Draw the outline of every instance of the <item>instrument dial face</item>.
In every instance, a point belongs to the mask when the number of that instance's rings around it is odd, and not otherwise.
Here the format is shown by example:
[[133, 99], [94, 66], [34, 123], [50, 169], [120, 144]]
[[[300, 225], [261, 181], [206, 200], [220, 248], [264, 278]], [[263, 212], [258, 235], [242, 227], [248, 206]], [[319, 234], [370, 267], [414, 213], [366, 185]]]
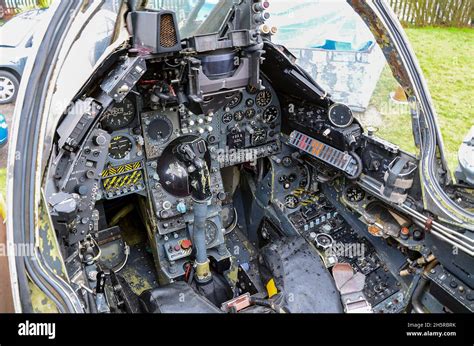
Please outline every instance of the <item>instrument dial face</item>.
[[133, 145], [131, 139], [125, 136], [117, 136], [113, 138], [112, 137], [109, 148], [109, 157], [116, 160], [120, 160], [125, 158], [131, 151], [133, 147]]
[[347, 127], [351, 125], [354, 119], [352, 111], [347, 105], [341, 104], [333, 104], [329, 109], [329, 120], [331, 124], [337, 127], [343, 128]]
[[349, 187], [346, 191], [346, 196], [349, 201], [355, 203], [361, 202], [365, 197], [365, 191], [360, 188], [356, 186], [351, 186], [353, 187]]
[[256, 128], [258, 129], [255, 129], [253, 134], [252, 137], [252, 144], [255, 145], [259, 145], [266, 142], [267, 137], [267, 133], [265, 129], [261, 128]]
[[205, 235], [206, 239], [206, 246], [209, 246], [214, 243], [217, 239], [218, 235], [218, 228], [216, 224], [214, 222], [210, 221], [206, 221], [206, 231]]
[[222, 122], [225, 124], [226, 124], [230, 123], [233, 119], [233, 117], [232, 113], [225, 113], [222, 118]]
[[147, 127], [147, 134], [151, 139], [155, 141], [159, 144], [165, 143], [169, 139], [171, 135], [173, 130], [173, 126], [169, 119], [163, 116], [151, 120]]
[[284, 203], [286, 207], [290, 209], [294, 209], [298, 207], [299, 203], [299, 198], [293, 195], [289, 195], [285, 197], [285, 199]]
[[275, 121], [278, 117], [279, 115], [279, 111], [277, 107], [275, 106], [270, 106], [264, 111], [263, 115], [263, 119], [265, 123], [271, 123]]
[[230, 99], [230, 101], [227, 105], [228, 108], [231, 109], [232, 109], [238, 106], [242, 100], [243, 96], [241, 92], [239, 92], [237, 93], [232, 95]]
[[334, 241], [330, 235], [323, 233], [319, 233], [321, 234], [317, 234], [315, 241], [317, 246], [323, 249], [327, 249], [331, 247]]
[[110, 131], [114, 131], [128, 126], [133, 120], [135, 116], [135, 106], [133, 102], [129, 99], [125, 98], [122, 102], [114, 105], [105, 112], [104, 117], [102, 121], [102, 127]]
[[269, 105], [272, 99], [272, 95], [270, 91], [268, 90], [263, 90], [259, 92], [256, 97], [256, 102], [259, 107], [263, 108]]
[[244, 113], [242, 111], [238, 111], [237, 112], [236, 111], [234, 115], [234, 119], [237, 123], [238, 122], [244, 119]]
[[250, 108], [245, 111], [245, 116], [247, 119], [251, 119], [255, 117], [256, 113], [255, 109], [251, 108]]

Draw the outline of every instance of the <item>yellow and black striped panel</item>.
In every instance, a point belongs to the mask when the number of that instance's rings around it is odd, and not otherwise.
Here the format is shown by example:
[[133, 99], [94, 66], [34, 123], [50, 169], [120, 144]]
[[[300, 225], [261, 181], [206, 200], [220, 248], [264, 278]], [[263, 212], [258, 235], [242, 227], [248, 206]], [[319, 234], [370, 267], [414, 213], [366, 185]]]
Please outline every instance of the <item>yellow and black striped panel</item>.
[[101, 175], [103, 180], [105, 178], [114, 176], [119, 175], [133, 171], [138, 170], [142, 168], [142, 162], [141, 161], [137, 162], [123, 165], [116, 167], [109, 167], [103, 171]]
[[102, 179], [102, 185], [108, 199], [113, 198], [143, 190], [145, 188], [143, 167], [142, 162], [137, 162], [133, 163], [127, 164], [115, 167], [109, 167], [103, 171], [101, 175]]
[[143, 181], [143, 170], [137, 170], [135, 171], [115, 176], [108, 178], [102, 179], [102, 183], [104, 190], [108, 192], [108, 191], [113, 190], [122, 189], [126, 187], [134, 186], [138, 183]]
[[302, 188], [299, 188], [293, 191], [293, 195], [294, 195], [300, 199], [300, 205], [305, 206], [307, 206], [318, 202], [318, 196], [312, 192], [306, 190]]

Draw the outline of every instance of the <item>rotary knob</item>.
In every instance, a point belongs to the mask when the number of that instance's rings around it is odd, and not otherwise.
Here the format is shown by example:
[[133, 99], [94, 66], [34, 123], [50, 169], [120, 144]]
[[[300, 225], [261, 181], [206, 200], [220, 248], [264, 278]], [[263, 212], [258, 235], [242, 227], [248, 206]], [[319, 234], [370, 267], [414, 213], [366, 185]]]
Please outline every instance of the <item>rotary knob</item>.
[[95, 135], [94, 142], [97, 146], [102, 146], [106, 144], [107, 140], [107, 138], [102, 134], [100, 134], [96, 136]]

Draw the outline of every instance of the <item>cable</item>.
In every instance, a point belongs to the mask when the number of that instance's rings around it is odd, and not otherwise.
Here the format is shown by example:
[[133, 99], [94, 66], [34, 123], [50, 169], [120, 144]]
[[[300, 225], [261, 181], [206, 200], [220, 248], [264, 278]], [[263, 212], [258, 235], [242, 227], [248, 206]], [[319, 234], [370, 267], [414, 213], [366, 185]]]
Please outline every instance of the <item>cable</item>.
[[127, 264], [130, 252], [130, 248], [128, 244], [126, 243], [124, 243], [125, 249], [125, 258], [123, 263], [122, 263], [118, 269], [116, 269], [112, 270], [116, 273], [120, 272], [125, 266]]
[[425, 308], [420, 300], [421, 297], [423, 293], [424, 287], [428, 284], [429, 280], [430, 279], [426, 276], [426, 272], [427, 273], [439, 263], [436, 259], [428, 264], [421, 275], [421, 279], [418, 283], [418, 285], [414, 291], [411, 299], [413, 310], [417, 313], [426, 313], [428, 312], [426, 308]]
[[346, 174], [346, 175], [350, 180], [354, 180], [358, 179], [361, 175], [363, 171], [363, 164], [361, 159], [358, 154], [357, 154], [353, 151], [351, 151], [350, 154], [356, 161], [357, 163], [357, 170], [355, 174], [351, 176], [350, 176]]
[[281, 306], [273, 301], [265, 299], [254, 297], [250, 297], [250, 302], [256, 305], [266, 307], [271, 309], [277, 313], [290, 313], [290, 311], [286, 308]]
[[96, 247], [97, 247], [98, 251], [97, 255], [92, 258], [91, 261], [91, 262], [95, 262], [99, 260], [101, 256], [102, 252], [102, 251], [99, 245], [96, 240], [92, 237], [91, 238], [92, 240]]

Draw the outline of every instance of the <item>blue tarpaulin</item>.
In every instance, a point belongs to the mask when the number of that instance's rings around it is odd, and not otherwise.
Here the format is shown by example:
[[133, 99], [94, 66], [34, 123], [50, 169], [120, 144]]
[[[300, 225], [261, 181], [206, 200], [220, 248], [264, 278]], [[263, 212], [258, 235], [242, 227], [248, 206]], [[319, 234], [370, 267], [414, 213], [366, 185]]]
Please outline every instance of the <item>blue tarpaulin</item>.
[[298, 63], [324, 88], [328, 91], [335, 100], [349, 105], [354, 111], [364, 112], [368, 106], [385, 63], [385, 59], [371, 32], [364, 22], [345, 0], [281, 0], [271, 2], [270, 11], [271, 15], [270, 24], [278, 27], [278, 33], [272, 38], [273, 42], [284, 45], [298, 58]]

